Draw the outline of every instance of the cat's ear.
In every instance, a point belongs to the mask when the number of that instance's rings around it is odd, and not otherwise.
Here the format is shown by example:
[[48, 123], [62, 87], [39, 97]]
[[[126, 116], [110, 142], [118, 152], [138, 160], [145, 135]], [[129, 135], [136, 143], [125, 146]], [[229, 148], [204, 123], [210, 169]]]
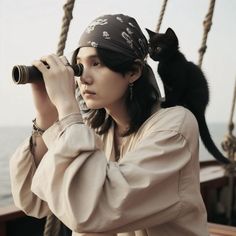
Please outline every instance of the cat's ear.
[[165, 34], [167, 36], [170, 38], [175, 38], [173, 37], [177, 38], [176, 34], [175, 34], [174, 30], [169, 27], [166, 31]]
[[170, 28], [168, 28], [165, 33], [166, 36], [174, 42], [175, 42], [176, 45], [178, 45], [178, 39], [174, 31], [175, 30], [173, 30]]
[[150, 38], [154, 36], [154, 35], [157, 33], [150, 30], [147, 28], [145, 28]]

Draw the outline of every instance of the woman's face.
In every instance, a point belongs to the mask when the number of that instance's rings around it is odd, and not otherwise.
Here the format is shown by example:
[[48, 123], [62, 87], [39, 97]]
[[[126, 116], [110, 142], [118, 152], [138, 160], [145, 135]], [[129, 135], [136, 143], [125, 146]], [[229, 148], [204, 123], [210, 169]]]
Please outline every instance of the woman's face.
[[77, 57], [77, 63], [81, 63], [84, 67], [83, 74], [79, 77], [77, 77], [78, 84], [83, 98], [86, 104], [89, 109], [97, 109], [101, 108], [110, 109], [117, 106], [123, 106], [125, 101], [126, 93], [129, 83], [129, 73], [123, 76], [122, 74], [113, 71], [101, 63], [101, 62], [97, 55], [96, 49], [92, 47], [84, 47], [79, 50]]

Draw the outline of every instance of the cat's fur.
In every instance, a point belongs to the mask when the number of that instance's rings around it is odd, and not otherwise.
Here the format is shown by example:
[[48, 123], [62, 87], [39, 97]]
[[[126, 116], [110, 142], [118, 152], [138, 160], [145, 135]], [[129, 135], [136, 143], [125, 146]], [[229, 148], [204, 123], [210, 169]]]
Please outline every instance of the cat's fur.
[[207, 81], [201, 69], [193, 63], [186, 60], [185, 56], [179, 51], [179, 46], [178, 39], [174, 31], [169, 27], [166, 32], [162, 34], [153, 32], [152, 30], [146, 29], [149, 35], [149, 56], [155, 61], [159, 61], [158, 68], [158, 73], [163, 83], [165, 91], [165, 100], [162, 104], [162, 107], [170, 107], [180, 105], [189, 109], [195, 116], [198, 122], [201, 139], [209, 152], [219, 161], [224, 164], [229, 163], [229, 160], [223, 156], [214, 143], [208, 129], [205, 118], [205, 111], [209, 101], [209, 91]]

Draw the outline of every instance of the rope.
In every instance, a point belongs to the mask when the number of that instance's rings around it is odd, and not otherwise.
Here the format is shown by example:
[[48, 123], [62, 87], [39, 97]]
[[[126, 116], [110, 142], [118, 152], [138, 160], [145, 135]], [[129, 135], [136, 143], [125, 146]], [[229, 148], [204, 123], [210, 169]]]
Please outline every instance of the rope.
[[160, 29], [162, 22], [166, 7], [168, 0], [164, 0], [163, 2], [162, 9], [160, 13], [160, 14], [157, 27], [156, 28], [156, 32], [158, 33]]
[[47, 236], [58, 236], [60, 232], [61, 224], [61, 222], [55, 217], [56, 216], [52, 214], [48, 216], [47, 215], [46, 223], [44, 227], [44, 234], [42, 235]]
[[234, 92], [232, 105], [231, 110], [230, 118], [229, 123], [229, 128], [228, 126], [229, 132], [231, 135], [232, 135], [234, 127], [233, 120], [234, 111], [236, 102], [236, 79], [235, 81]]
[[230, 118], [228, 128], [229, 132], [225, 137], [224, 141], [222, 143], [222, 147], [227, 153], [228, 157], [231, 162], [225, 167], [226, 175], [228, 175], [228, 206], [226, 214], [228, 220], [228, 224], [231, 225], [232, 223], [233, 215], [233, 211], [234, 197], [235, 197], [234, 193], [236, 166], [236, 138], [233, 134], [234, 125], [233, 122], [233, 116], [235, 107], [236, 99], [236, 82], [235, 80], [234, 92], [232, 105], [231, 110]]
[[199, 55], [200, 53], [198, 64], [200, 68], [202, 65], [203, 57], [207, 48], [206, 43], [208, 35], [209, 32], [212, 24], [212, 19], [214, 11], [215, 1], [216, 0], [211, 0], [210, 5], [208, 12], [205, 17], [205, 20], [203, 21], [204, 31], [202, 42], [201, 48], [199, 50]]
[[234, 125], [233, 121], [233, 117], [236, 101], [236, 79], [235, 82], [234, 92], [232, 104], [230, 118], [228, 126], [228, 133], [225, 137], [223, 142], [222, 143], [222, 147], [228, 154], [228, 156], [230, 160], [235, 162], [234, 165], [233, 169], [235, 169], [236, 165], [235, 155], [236, 153], [236, 138], [233, 134]]
[[[72, 14], [73, 9], [75, 0], [69, 0], [64, 4], [63, 8], [64, 10], [64, 15], [62, 21], [62, 25], [60, 37], [59, 42], [57, 48], [57, 54], [58, 56], [62, 56], [64, 51], [68, 33], [69, 29], [70, 23], [73, 17]], [[55, 215], [51, 214], [52, 215], [47, 216], [46, 222], [44, 228], [44, 236], [57, 236], [60, 234], [61, 224], [60, 220], [58, 219], [57, 218]]]
[[65, 44], [67, 39], [68, 29], [69, 31], [70, 22], [72, 19], [73, 18], [72, 13], [74, 6], [74, 4], [75, 0], [68, 0], [63, 7], [64, 11], [64, 15], [62, 21], [62, 26], [61, 30], [60, 39], [57, 48], [57, 55], [59, 56], [63, 55], [64, 50], [65, 48]]

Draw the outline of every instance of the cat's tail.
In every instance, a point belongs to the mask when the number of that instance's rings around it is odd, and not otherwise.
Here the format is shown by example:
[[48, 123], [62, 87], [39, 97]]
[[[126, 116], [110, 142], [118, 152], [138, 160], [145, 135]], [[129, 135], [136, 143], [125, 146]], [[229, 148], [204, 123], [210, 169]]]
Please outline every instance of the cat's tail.
[[208, 127], [206, 123], [206, 120], [204, 115], [199, 115], [201, 116], [196, 117], [198, 121], [200, 135], [203, 143], [207, 150], [212, 154], [215, 159], [224, 164], [228, 164], [230, 162], [219, 150], [212, 139], [212, 138], [209, 131]]

